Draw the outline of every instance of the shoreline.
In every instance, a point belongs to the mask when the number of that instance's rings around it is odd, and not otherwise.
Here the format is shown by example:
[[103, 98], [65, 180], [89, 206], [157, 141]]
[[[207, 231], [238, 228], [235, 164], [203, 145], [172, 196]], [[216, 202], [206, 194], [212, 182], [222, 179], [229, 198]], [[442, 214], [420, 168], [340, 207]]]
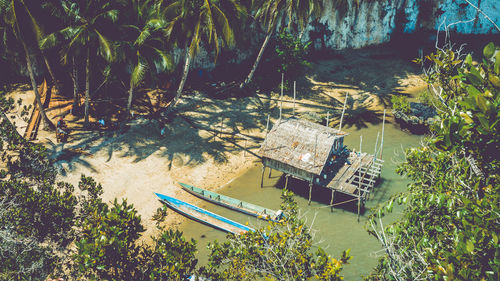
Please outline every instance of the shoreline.
[[[67, 143], [55, 143], [55, 132], [47, 132], [40, 129], [37, 141], [48, 147], [60, 173], [56, 180], [68, 182], [77, 187], [81, 174], [91, 176], [103, 186], [103, 202], [111, 202], [115, 199], [125, 199], [137, 209], [146, 230], [142, 236], [142, 241], [150, 241], [150, 236], [156, 234], [155, 224], [151, 219], [157, 208], [161, 206], [153, 192], [163, 193], [194, 204], [199, 204], [203, 200], [188, 194], [178, 187], [176, 182], [183, 182], [213, 191], [221, 190], [251, 168], [259, 160], [254, 155], [243, 152], [242, 147], [247, 146], [253, 153], [257, 150], [265, 134], [267, 117], [271, 116], [270, 128], [279, 117], [279, 90], [244, 98], [212, 99], [202, 94], [185, 95], [177, 106], [180, 113], [165, 125], [138, 116], [126, 124], [127, 129], [102, 132], [83, 130], [82, 119], [69, 114], [69, 107], [48, 108], [47, 113], [53, 121], [63, 115], [73, 130]], [[347, 92], [352, 100], [346, 113], [345, 126], [357, 126], [379, 117], [385, 108], [391, 114], [387, 101], [393, 94], [404, 93], [412, 96], [420, 92], [424, 84], [411, 63], [396, 57], [382, 61], [368, 56], [358, 56], [359, 52], [379, 52], [371, 50], [353, 50], [345, 55], [345, 60], [326, 60], [315, 63], [315, 68], [297, 83], [298, 91], [295, 107], [296, 117], [310, 112], [326, 116], [329, 111], [332, 127], [337, 122], [335, 112], [341, 110]], [[188, 219], [174, 212], [169, 212], [165, 223], [167, 227], [178, 227]], [[23, 99], [25, 104], [32, 104], [33, 92], [25, 89], [15, 89], [9, 96]], [[289, 90], [284, 97], [283, 113], [285, 117], [292, 116], [293, 96]], [[257, 142], [246, 142], [242, 135], [251, 136]], [[22, 128], [27, 123], [16, 119], [16, 125]], [[165, 136], [160, 134], [163, 125], [166, 130]], [[20, 110], [19, 105], [9, 115]], [[357, 67], [346, 66], [346, 61]]]

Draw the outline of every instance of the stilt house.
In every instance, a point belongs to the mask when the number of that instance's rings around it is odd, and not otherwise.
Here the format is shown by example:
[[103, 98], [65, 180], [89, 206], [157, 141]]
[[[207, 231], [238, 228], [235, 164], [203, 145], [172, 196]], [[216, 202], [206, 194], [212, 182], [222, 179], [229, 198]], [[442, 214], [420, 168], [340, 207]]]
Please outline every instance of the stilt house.
[[291, 117], [291, 118], [281, 120], [274, 125], [267, 135], [258, 153], [262, 158], [263, 166], [283, 172], [286, 176], [288, 182], [288, 176], [310, 182], [310, 188], [314, 184], [325, 186], [331, 181], [339, 170], [346, 163], [349, 152], [342, 142], [347, 133], [335, 129], [308, 121]]

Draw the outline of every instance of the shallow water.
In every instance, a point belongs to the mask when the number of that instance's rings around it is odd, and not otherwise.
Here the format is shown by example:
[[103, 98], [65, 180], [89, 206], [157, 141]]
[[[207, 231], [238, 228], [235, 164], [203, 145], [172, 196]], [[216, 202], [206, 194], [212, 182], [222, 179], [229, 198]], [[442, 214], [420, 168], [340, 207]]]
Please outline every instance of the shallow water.
[[[365, 228], [367, 218], [370, 213], [369, 209], [387, 200], [391, 195], [405, 190], [408, 180], [397, 175], [394, 170], [398, 162], [401, 162], [403, 149], [410, 146], [418, 146], [422, 137], [409, 134], [400, 130], [398, 126], [386, 123], [382, 158], [385, 162], [383, 167], [380, 184], [376, 186], [365, 206], [359, 222], [357, 220], [357, 210], [356, 203], [346, 204], [341, 208], [334, 208], [332, 213], [328, 205], [332, 193], [328, 190], [313, 189], [313, 200], [308, 207], [308, 184], [290, 178], [288, 187], [296, 193], [295, 199], [300, 209], [301, 213], [305, 215], [309, 224], [314, 221], [313, 229], [317, 230], [315, 241], [330, 254], [334, 257], [339, 257], [343, 250], [350, 248], [353, 257], [349, 265], [346, 265], [343, 271], [346, 280], [361, 280], [361, 276], [369, 274], [377, 262], [377, 251], [381, 250], [380, 245], [376, 239], [368, 234]], [[267, 168], [264, 177], [264, 188], [260, 188], [261, 164], [257, 162], [253, 167], [217, 192], [270, 208], [277, 210], [281, 202], [280, 195], [285, 181], [279, 172], [273, 171], [270, 179]], [[200, 264], [206, 264], [208, 251], [206, 247], [209, 241], [225, 239], [225, 233], [193, 221], [186, 221], [180, 228], [188, 238], [194, 238], [198, 243], [198, 256]], [[342, 129], [350, 134], [343, 140], [350, 149], [360, 150], [360, 135], [363, 135], [362, 148], [363, 152], [373, 153], [378, 132], [382, 131], [382, 123], [358, 130], [354, 127]], [[211, 204], [204, 202], [199, 206], [239, 222], [246, 222], [253, 227], [257, 227], [263, 223], [251, 217]], [[352, 198], [335, 193], [335, 203]], [[386, 221], [393, 220], [400, 209], [395, 208], [394, 214], [386, 218]]]

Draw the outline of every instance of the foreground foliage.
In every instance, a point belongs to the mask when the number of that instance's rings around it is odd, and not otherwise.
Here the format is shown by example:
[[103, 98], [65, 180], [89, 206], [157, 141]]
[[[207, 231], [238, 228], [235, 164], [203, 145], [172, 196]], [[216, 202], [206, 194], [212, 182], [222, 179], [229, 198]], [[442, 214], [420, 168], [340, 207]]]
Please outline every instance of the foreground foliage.
[[350, 258], [347, 252], [339, 259], [333, 259], [321, 249], [312, 253], [313, 235], [309, 227], [298, 217], [296, 204], [292, 198], [292, 194], [285, 191], [283, 195], [283, 208], [287, 220], [279, 223], [270, 222], [268, 228], [238, 236], [229, 235], [227, 242], [210, 244], [210, 263], [197, 271], [196, 242], [186, 240], [181, 232], [160, 226], [166, 215], [166, 208], [160, 208], [154, 218], [157, 222], [158, 234], [152, 238], [152, 245], [141, 244], [139, 240], [144, 229], [136, 209], [125, 200], [119, 202], [115, 199], [111, 206], [101, 200], [103, 188], [91, 178], [82, 175], [78, 187], [80, 191], [76, 197], [73, 185], [56, 181], [56, 171], [44, 147], [25, 140], [10, 122], [5, 113], [13, 104], [0, 96], [1, 125], [0, 130], [0, 152], [6, 165], [1, 173], [0, 192], [0, 280], [39, 280], [51, 275], [72, 280], [185, 280], [194, 274], [217, 280], [252, 280], [263, 277], [274, 280], [310, 279], [339, 280], [342, 267]]
[[[442, 121], [432, 128], [433, 135], [423, 147], [406, 150], [406, 161], [396, 170], [399, 174], [408, 176], [412, 181], [407, 192], [397, 195], [375, 212], [371, 220], [371, 228], [369, 232], [378, 238], [384, 247], [386, 253], [376, 271], [369, 279], [376, 280], [498, 280], [500, 268], [500, 252], [498, 237], [500, 233], [499, 185], [500, 105], [500, 49], [491, 43], [484, 48], [484, 59], [478, 64], [474, 64], [471, 55], [462, 55], [461, 50], [441, 49], [426, 58], [432, 65], [426, 72], [427, 79], [435, 99], [440, 101], [436, 108]], [[406, 203], [402, 219], [387, 227], [383, 227], [381, 217], [387, 211], [391, 211], [394, 202]]]
[[282, 197], [283, 202], [282, 207], [287, 221], [269, 223], [268, 227], [253, 232], [249, 232], [239, 236], [230, 235], [227, 241], [222, 243], [215, 242], [209, 245], [210, 253], [208, 266], [201, 269], [201, 274], [212, 280], [257, 280], [261, 278], [268, 280], [342, 280], [340, 273], [343, 265], [347, 263], [350, 258], [349, 251], [343, 253], [341, 259], [335, 259], [326, 254], [320, 247], [316, 252], [312, 252], [313, 236], [310, 229], [303, 220], [299, 219], [297, 205], [293, 200], [291, 192], [284, 190]]

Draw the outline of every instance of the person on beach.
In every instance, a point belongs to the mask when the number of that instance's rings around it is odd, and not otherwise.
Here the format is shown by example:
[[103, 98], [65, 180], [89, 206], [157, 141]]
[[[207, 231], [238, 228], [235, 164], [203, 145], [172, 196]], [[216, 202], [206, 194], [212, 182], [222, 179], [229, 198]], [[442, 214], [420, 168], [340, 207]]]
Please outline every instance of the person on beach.
[[69, 131], [67, 125], [64, 120], [61, 116], [57, 123], [56, 128], [56, 140], [59, 141], [64, 141], [67, 139]]

